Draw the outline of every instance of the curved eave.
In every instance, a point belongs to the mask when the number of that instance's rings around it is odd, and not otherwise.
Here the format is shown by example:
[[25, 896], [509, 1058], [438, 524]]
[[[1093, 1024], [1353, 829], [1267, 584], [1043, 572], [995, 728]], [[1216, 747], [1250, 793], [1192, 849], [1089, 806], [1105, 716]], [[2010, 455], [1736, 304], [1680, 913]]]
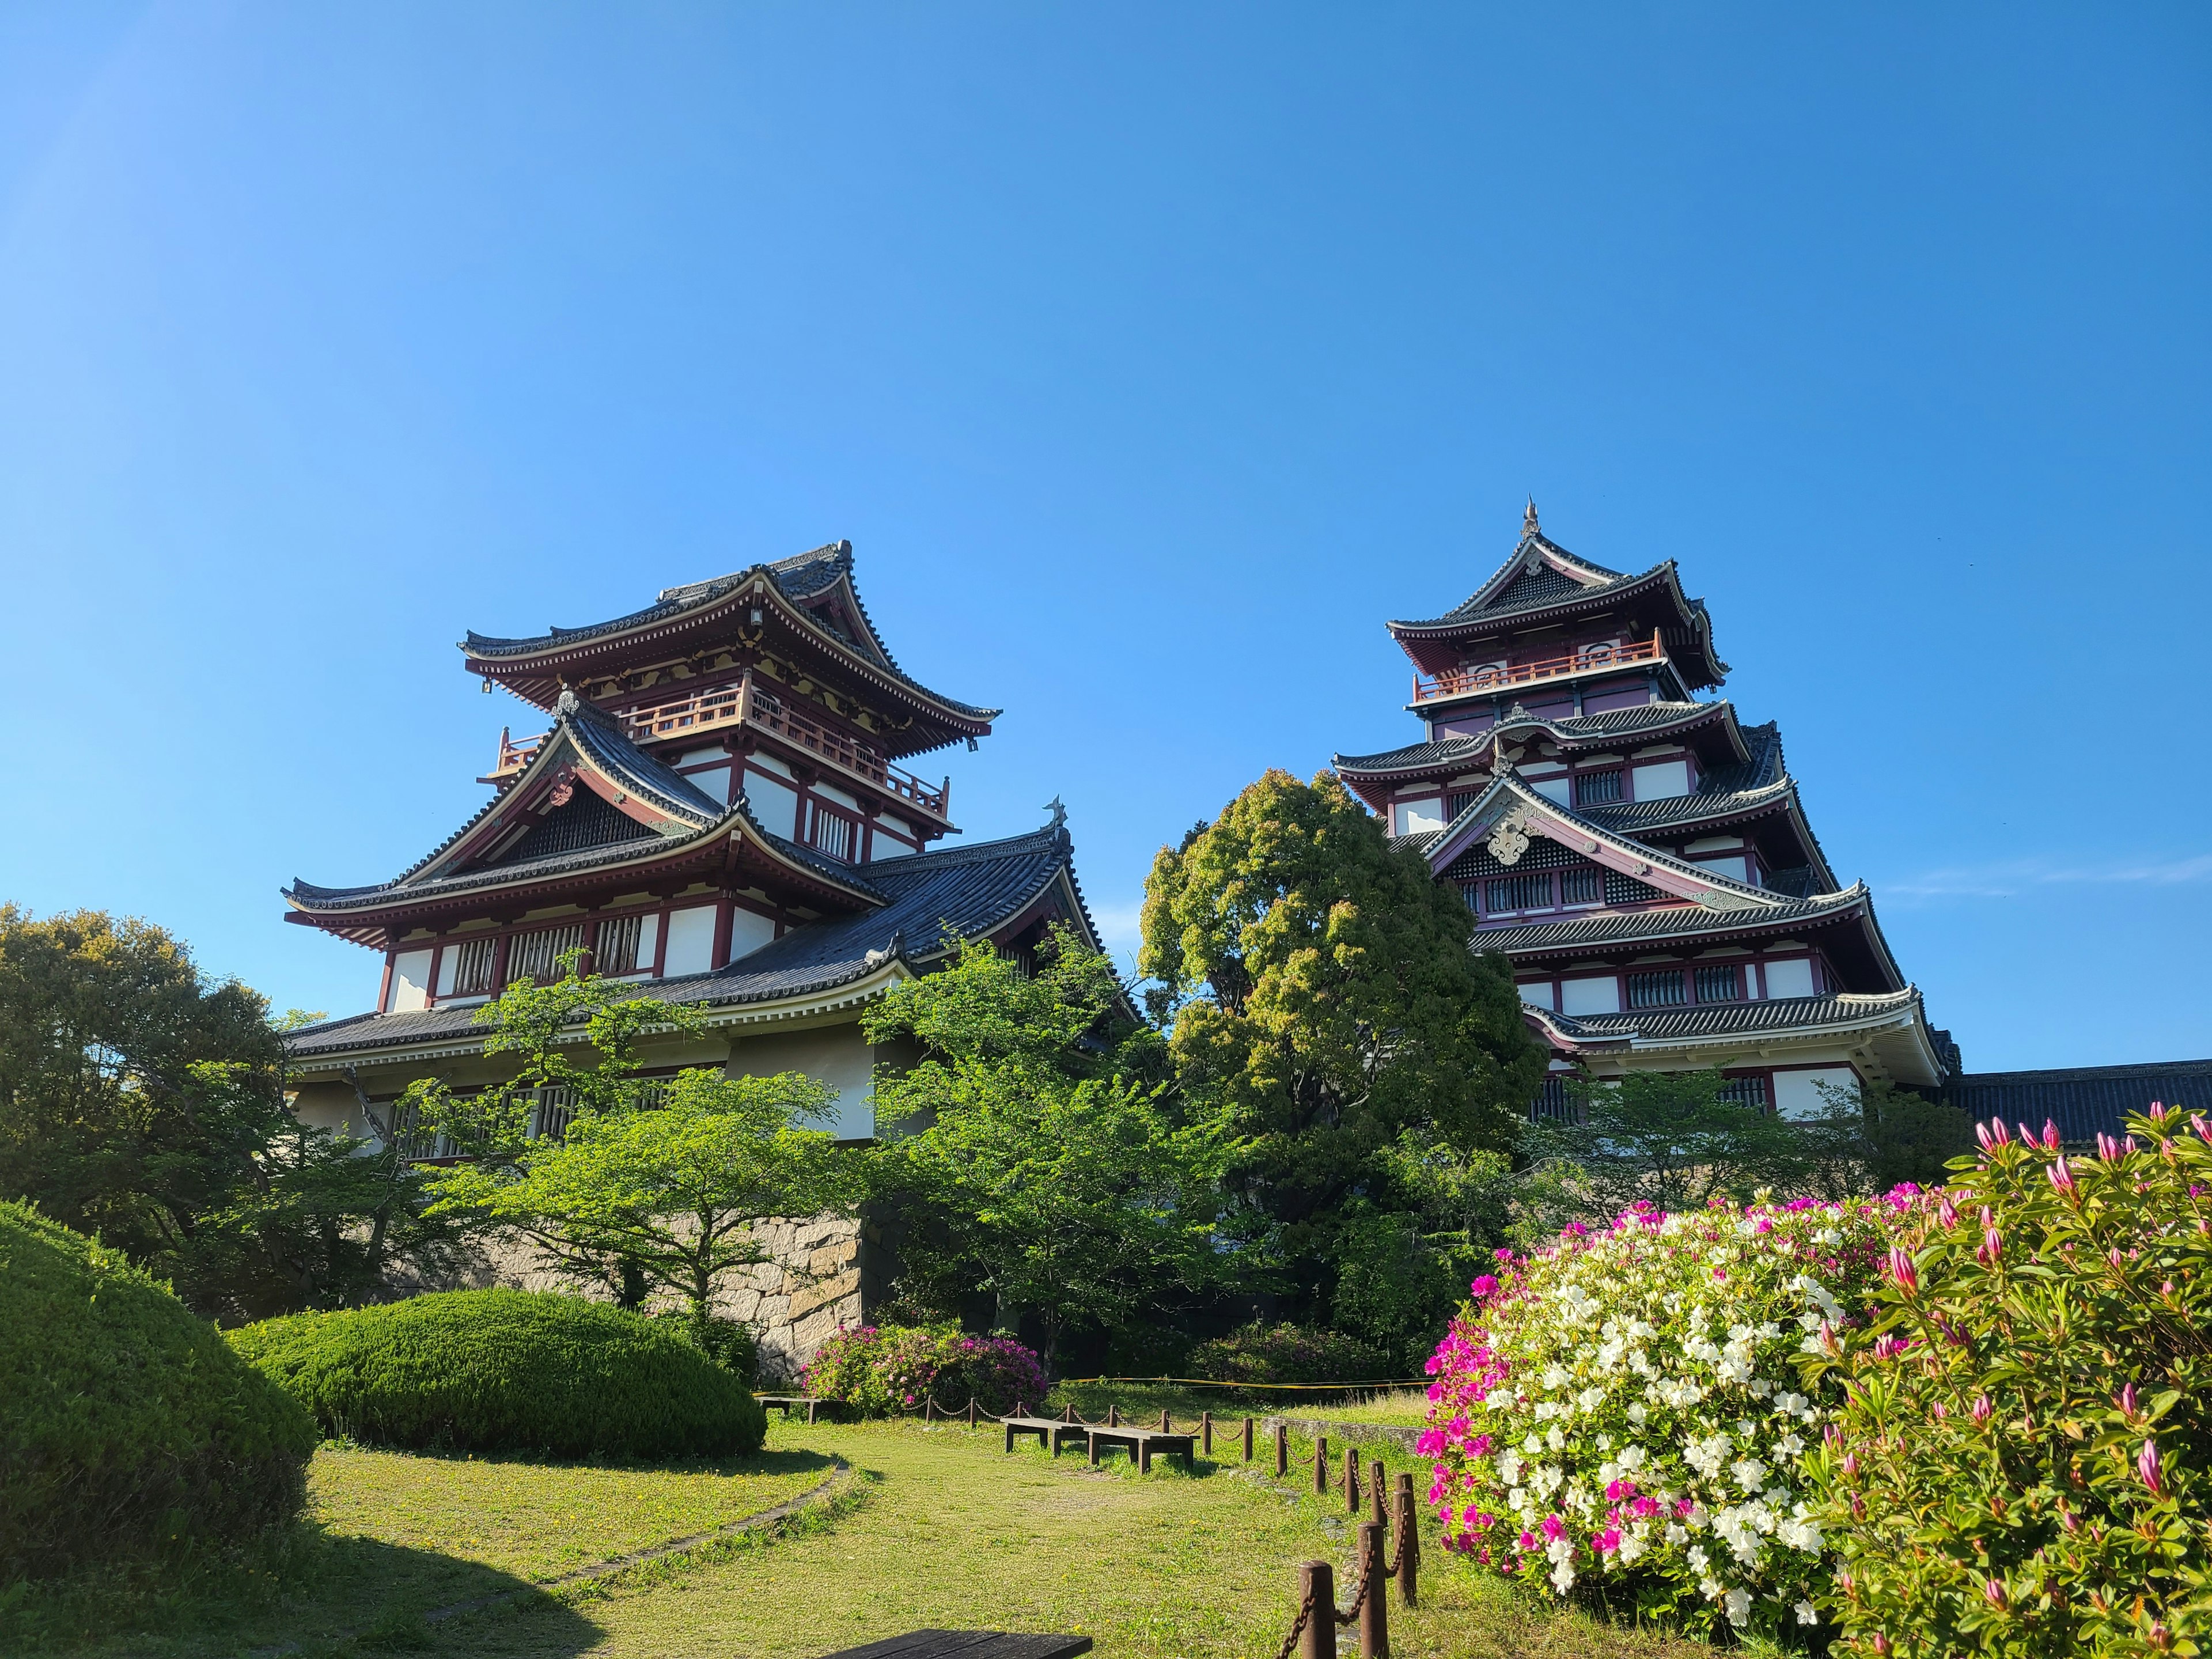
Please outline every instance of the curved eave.
[[[1772, 784], [1717, 798], [1692, 795], [1672, 798], [1685, 809], [1678, 814], [1638, 823], [1633, 829], [1611, 826], [1616, 834], [1637, 837], [1687, 830], [1725, 830], [1779, 816], [1788, 818], [1792, 833], [1805, 850], [1816, 891], [1837, 891], [1836, 878], [1803, 811], [1796, 781], [1785, 775]], [[1700, 811], [1698, 805], [1702, 799], [1711, 803]]]
[[[1476, 930], [1470, 941], [1478, 951], [1497, 951], [1518, 958], [1561, 959], [1615, 956], [1645, 948], [1684, 947], [1687, 943], [1740, 942], [1748, 939], [1785, 936], [1871, 916], [1869, 897], [1862, 884], [1838, 895], [1824, 895], [1814, 900], [1786, 902], [1771, 908], [1712, 913], [1692, 904], [1656, 906], [1638, 912], [1603, 912], [1575, 921], [1524, 923]], [[1579, 937], [1575, 931], [1581, 923], [1605, 923], [1632, 917], [1615, 932], [1589, 926]], [[1540, 929], [1552, 937], [1534, 937]]]
[[1384, 625], [1416, 665], [1431, 672], [1444, 664], [1425, 659], [1416, 646], [1431, 644], [1458, 644], [1524, 629], [1537, 623], [1598, 615], [1662, 588], [1677, 612], [1675, 633], [1696, 651], [1702, 662], [1692, 689], [1721, 684], [1729, 667], [1717, 657], [1712, 642], [1710, 617], [1701, 602], [1689, 599], [1680, 586], [1675, 562], [1669, 560], [1639, 575], [1592, 586], [1579, 593], [1508, 610], [1485, 612], [1471, 617], [1390, 621]]
[[[1588, 1024], [1532, 1006], [1523, 1007], [1529, 1024], [1558, 1052], [1584, 1060], [1649, 1055], [1659, 1060], [1696, 1057], [1700, 1064], [1727, 1066], [1772, 1057], [1792, 1048], [1839, 1047], [1875, 1049], [1887, 1071], [1909, 1085], [1933, 1086], [1945, 1076], [1919, 991], [1909, 985], [1899, 992], [1869, 997], [1844, 995], [1790, 1000], [1797, 1006], [1741, 1004], [1746, 1011], [1781, 1012], [1784, 1020], [1746, 1030], [1650, 1035], [1632, 1029], [1592, 1030]], [[1602, 1018], [1628, 1024], [1632, 1015]]]
[[[591, 664], [612, 657], [630, 659], [642, 647], [673, 650], [757, 602], [771, 602], [785, 625], [844, 672], [865, 682], [879, 693], [909, 704], [948, 730], [948, 735], [927, 747], [940, 747], [963, 738], [986, 736], [1003, 710], [967, 705], [925, 687], [886, 662], [878, 663], [821, 623], [809, 611], [782, 591], [772, 566], [762, 563], [727, 579], [729, 585], [678, 610], [655, 606], [599, 630], [545, 641], [494, 640], [471, 634], [459, 644], [470, 671], [499, 683], [524, 700], [550, 710], [565, 681], [592, 677]], [[858, 593], [848, 587], [859, 612]]]

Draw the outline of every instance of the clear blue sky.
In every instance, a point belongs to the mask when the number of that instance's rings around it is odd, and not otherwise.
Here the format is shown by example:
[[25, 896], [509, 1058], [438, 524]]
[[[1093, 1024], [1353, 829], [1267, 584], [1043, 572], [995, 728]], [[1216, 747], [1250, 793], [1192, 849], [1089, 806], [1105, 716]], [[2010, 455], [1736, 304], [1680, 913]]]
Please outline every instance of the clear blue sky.
[[1674, 558], [1710, 605], [1745, 717], [1776, 720], [1834, 866], [1871, 881], [1893, 945], [1977, 1070], [2212, 1054], [2207, 482], [2212, 476], [2212, 13], [2201, 5], [1863, 7], [165, 5], [66, 3], [0, 11], [0, 898], [143, 914], [285, 1005], [357, 1012], [378, 981], [369, 953], [281, 922], [280, 884], [387, 878], [473, 811], [501, 724], [535, 725], [460, 671], [455, 639], [603, 619], [668, 586], [849, 537], [873, 615], [919, 678], [1008, 713], [980, 755], [952, 757], [957, 816], [972, 837], [1026, 830], [1064, 795], [1093, 906], [1126, 946], [1150, 854], [1259, 773], [1412, 739], [1405, 665], [1380, 623], [1454, 605], [1511, 549], [1527, 493], [1564, 545], [1618, 568]]

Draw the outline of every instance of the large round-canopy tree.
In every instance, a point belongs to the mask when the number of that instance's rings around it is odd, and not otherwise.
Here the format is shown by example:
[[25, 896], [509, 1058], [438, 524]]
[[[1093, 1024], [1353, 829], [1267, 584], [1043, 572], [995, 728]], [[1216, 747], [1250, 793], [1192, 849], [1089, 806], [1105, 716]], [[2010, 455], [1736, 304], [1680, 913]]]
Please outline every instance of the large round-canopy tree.
[[1154, 1015], [1167, 1022], [1182, 1085], [1225, 1105], [1241, 1148], [1225, 1183], [1249, 1231], [1267, 1233], [1292, 1285], [1306, 1287], [1322, 1313], [1352, 1254], [1375, 1249], [1379, 1223], [1415, 1209], [1394, 1174], [1403, 1137], [1463, 1153], [1510, 1149], [1547, 1063], [1524, 1023], [1509, 966], [1470, 949], [1471, 919], [1464, 904], [1414, 851], [1393, 848], [1382, 827], [1327, 772], [1307, 784], [1273, 769], [1241, 793], [1216, 819], [1157, 857], [1146, 885], [1140, 969], [1160, 983], [1151, 994]]

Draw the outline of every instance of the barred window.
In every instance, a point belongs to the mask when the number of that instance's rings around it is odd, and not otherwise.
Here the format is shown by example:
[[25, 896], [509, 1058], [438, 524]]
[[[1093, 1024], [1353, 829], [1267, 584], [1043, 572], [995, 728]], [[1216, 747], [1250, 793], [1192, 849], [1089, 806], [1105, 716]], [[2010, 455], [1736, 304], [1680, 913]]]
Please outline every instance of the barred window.
[[1480, 882], [1468, 881], [1459, 884], [1464, 899], [1470, 911], [1479, 911], [1479, 897]]
[[1447, 797], [1446, 817], [1448, 822], [1454, 820], [1476, 799], [1476, 791], [1461, 791], [1449, 793]]
[[456, 959], [452, 994], [465, 995], [488, 993], [492, 988], [497, 940], [495, 935], [471, 939], [453, 947]]
[[619, 975], [635, 972], [640, 965], [638, 960], [642, 918], [640, 914], [609, 918], [599, 924], [593, 955], [592, 969], [599, 974]]
[[1582, 773], [1575, 775], [1574, 787], [1576, 805], [1582, 805], [1618, 802], [1622, 799], [1622, 772], [1619, 769]]
[[1552, 877], [1547, 872], [1491, 880], [1486, 884], [1485, 908], [1490, 914], [1552, 908]]
[[854, 821], [823, 807], [818, 802], [813, 805], [810, 816], [809, 841], [816, 848], [837, 860], [849, 861], [853, 855], [855, 831]]
[[1731, 964], [1698, 967], [1695, 977], [1697, 1000], [1701, 1003], [1732, 1002], [1744, 1000], [1740, 965]]
[[1658, 1008], [1684, 1006], [1686, 1002], [1684, 973], [1679, 969], [1631, 974], [1626, 976], [1629, 1006], [1632, 1009]]
[[1717, 1095], [1717, 1100], [1739, 1106], [1765, 1109], [1768, 1103], [1767, 1079], [1761, 1075], [1726, 1079]]
[[1603, 897], [1603, 870], [1600, 866], [1589, 866], [1562, 871], [1560, 900], [1563, 905], [1590, 904], [1601, 902]]
[[507, 975], [511, 982], [526, 976], [539, 984], [550, 983], [558, 976], [557, 957], [567, 951], [581, 948], [585, 925], [578, 921], [517, 935], [511, 945]]

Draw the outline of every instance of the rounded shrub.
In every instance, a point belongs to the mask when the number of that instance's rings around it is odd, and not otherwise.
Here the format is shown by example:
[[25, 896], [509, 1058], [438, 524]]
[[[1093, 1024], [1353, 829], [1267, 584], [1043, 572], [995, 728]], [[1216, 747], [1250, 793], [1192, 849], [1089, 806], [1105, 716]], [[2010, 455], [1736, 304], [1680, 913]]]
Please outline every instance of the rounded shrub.
[[0, 1580], [54, 1577], [101, 1562], [155, 1553], [189, 1540], [196, 1546], [230, 1543], [295, 1514], [304, 1499], [305, 1469], [318, 1438], [309, 1414], [228, 1350], [220, 1333], [118, 1254], [17, 1204], [0, 1202]]
[[380, 1445], [441, 1449], [538, 1451], [562, 1456], [633, 1458], [733, 1455], [757, 1450], [766, 1436], [765, 1412], [741, 1381], [677, 1332], [645, 1316], [569, 1296], [488, 1289], [425, 1295], [386, 1305], [276, 1319], [229, 1334], [236, 1351], [308, 1408], [326, 1432]]
[[882, 1325], [842, 1330], [824, 1346], [801, 1374], [806, 1391], [869, 1416], [922, 1411], [930, 1397], [947, 1409], [960, 1410], [973, 1397], [987, 1409], [1004, 1412], [1018, 1403], [1041, 1407], [1048, 1387], [1041, 1362], [1034, 1351], [1010, 1338], [967, 1336], [951, 1326], [912, 1327]]
[[1208, 1380], [1250, 1383], [1305, 1384], [1382, 1381], [1391, 1369], [1375, 1349], [1348, 1335], [1333, 1331], [1308, 1329], [1286, 1322], [1271, 1326], [1258, 1321], [1195, 1347], [1188, 1361], [1194, 1376]]
[[1863, 1655], [2198, 1655], [2212, 1645], [2212, 1125], [2154, 1108], [2087, 1158], [2065, 1155], [2054, 1125], [2037, 1139], [1996, 1123], [1978, 1129], [1984, 1149], [1942, 1192], [1924, 1195], [1888, 1265], [1869, 1328], [1840, 1339], [1832, 1361], [1848, 1389], [1847, 1404], [1811, 1469], [1821, 1517], [1841, 1558], [1832, 1602], [1847, 1650]]
[[1431, 1424], [1421, 1449], [1437, 1461], [1431, 1499], [1439, 1509], [1446, 1545], [1545, 1595], [1613, 1605], [1710, 1635], [1726, 1631], [1818, 1638], [1830, 1559], [1803, 1471], [1838, 1400], [1802, 1382], [1800, 1363], [1860, 1315], [1903, 1196], [1887, 1202], [1714, 1208], [1674, 1215], [1638, 1205], [1606, 1231], [1571, 1225], [1556, 1244], [1525, 1260], [1503, 1249], [1431, 1361]]

